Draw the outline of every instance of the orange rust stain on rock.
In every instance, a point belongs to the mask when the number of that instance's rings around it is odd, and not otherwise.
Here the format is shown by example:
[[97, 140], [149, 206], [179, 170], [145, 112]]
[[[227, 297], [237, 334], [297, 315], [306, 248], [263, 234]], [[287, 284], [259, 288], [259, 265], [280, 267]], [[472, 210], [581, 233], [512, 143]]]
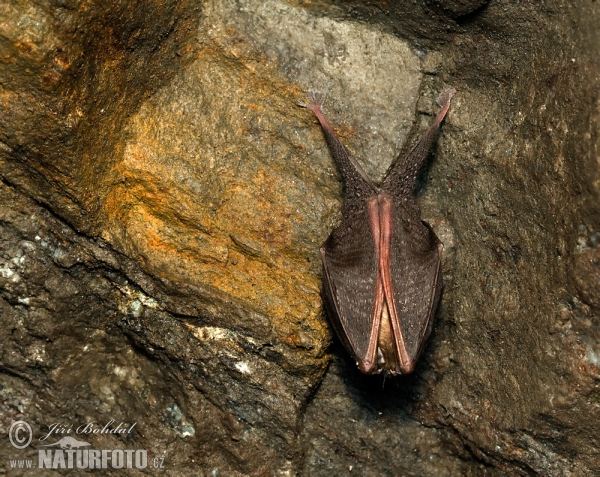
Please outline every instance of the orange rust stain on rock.
[[[271, 127], [264, 98], [278, 97], [273, 88], [278, 87], [285, 92], [286, 84], [273, 86], [273, 79], [263, 78], [211, 49], [205, 48], [198, 53], [199, 73], [212, 80], [233, 81], [234, 87], [222, 87], [224, 98], [232, 104], [243, 104], [245, 112], [236, 108], [221, 116], [218, 108], [205, 107], [187, 118], [184, 110], [174, 111], [150, 99], [131, 120], [130, 133], [123, 147], [124, 155], [109, 172], [113, 185], [103, 204], [104, 236], [131, 256], [136, 257], [154, 275], [193, 285], [213, 287], [271, 318], [276, 334], [293, 347], [306, 346], [307, 340], [329, 335], [327, 329], [321, 322], [318, 280], [310, 274], [305, 258], [294, 255], [293, 222], [298, 214], [289, 198], [290, 181], [263, 166], [264, 158], [255, 159], [252, 139], [248, 134], [246, 113], [266, 128]], [[301, 328], [308, 319], [312, 330], [308, 335]], [[189, 130], [195, 134], [192, 139], [181, 136]]]
[[[213, 237], [208, 236], [204, 242], [188, 239], [198, 234], [185, 223], [178, 222], [164, 206], [172, 199], [151, 194], [140, 185], [128, 189], [123, 187], [114, 190], [107, 198], [105, 209], [114, 219], [110, 237], [124, 248], [130, 256], [139, 258], [152, 269], [154, 274], [173, 280], [210, 285], [237, 298], [247, 302], [276, 319], [283, 320], [287, 313], [300, 317], [316, 304], [311, 300], [300, 299], [295, 287], [295, 280], [293, 263], [280, 268], [267, 257], [260, 256], [254, 257], [239, 253], [236, 265], [231, 265], [229, 258], [231, 246], [226, 234], [216, 230]], [[240, 232], [244, 232], [243, 223], [240, 223]], [[318, 293], [316, 285], [313, 292]], [[146, 196], [147, 200], [140, 202]]]
[[33, 52], [37, 47], [34, 42], [26, 41], [20, 41], [15, 43], [15, 47], [19, 50], [20, 53], [25, 54], [29, 54]]

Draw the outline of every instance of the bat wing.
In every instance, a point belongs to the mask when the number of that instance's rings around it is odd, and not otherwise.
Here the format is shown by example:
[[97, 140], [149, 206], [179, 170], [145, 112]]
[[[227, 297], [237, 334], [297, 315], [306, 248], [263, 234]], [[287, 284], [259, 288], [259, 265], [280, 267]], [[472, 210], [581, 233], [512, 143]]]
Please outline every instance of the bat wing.
[[[442, 244], [428, 225], [420, 221], [417, 215], [400, 207], [395, 211], [394, 226], [390, 255], [392, 284], [396, 311], [402, 336], [402, 341], [409, 359], [408, 367], [413, 368], [424, 344], [431, 331], [434, 317], [441, 295], [443, 286], [440, 259]], [[396, 337], [397, 346], [401, 344]]]
[[330, 317], [338, 335], [347, 349], [360, 365], [367, 359], [370, 342], [377, 339], [376, 335], [378, 326], [374, 326], [374, 305], [376, 300], [377, 274], [377, 258], [373, 235], [369, 222], [367, 211], [364, 207], [345, 219], [341, 226], [332, 233], [321, 249], [324, 268], [323, 292]]

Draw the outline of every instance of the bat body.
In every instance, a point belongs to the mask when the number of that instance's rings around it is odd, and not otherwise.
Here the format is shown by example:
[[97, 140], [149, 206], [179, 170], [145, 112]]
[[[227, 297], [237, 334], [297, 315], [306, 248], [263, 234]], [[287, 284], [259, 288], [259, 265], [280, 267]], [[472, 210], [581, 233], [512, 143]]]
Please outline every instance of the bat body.
[[438, 100], [442, 108], [433, 123], [402, 161], [398, 161], [379, 188], [375, 186], [339, 139], [323, 114], [320, 103], [313, 101], [309, 106], [319, 120], [332, 155], [342, 174], [346, 189], [342, 212], [342, 224], [332, 232], [321, 248], [324, 271], [323, 294], [328, 313], [338, 336], [363, 373], [369, 374], [383, 372], [394, 375], [411, 373], [425, 342], [430, 335], [434, 316], [441, 297], [443, 287], [440, 258], [443, 246], [429, 225], [421, 220], [419, 207], [413, 195], [418, 174], [431, 149], [455, 91], [445, 90]]

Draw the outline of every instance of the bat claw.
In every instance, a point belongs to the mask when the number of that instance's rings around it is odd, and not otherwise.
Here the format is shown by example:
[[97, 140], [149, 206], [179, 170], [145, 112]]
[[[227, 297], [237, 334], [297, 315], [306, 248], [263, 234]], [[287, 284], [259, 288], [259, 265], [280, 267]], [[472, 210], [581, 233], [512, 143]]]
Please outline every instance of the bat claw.
[[453, 88], [449, 88], [442, 91], [437, 100], [438, 105], [442, 107], [449, 103], [452, 98], [455, 94], [457, 90]]
[[322, 106], [325, 98], [324, 94], [317, 92], [312, 91], [308, 91], [307, 94], [308, 98], [310, 102], [310, 106], [315, 106], [319, 108], [319, 110]]

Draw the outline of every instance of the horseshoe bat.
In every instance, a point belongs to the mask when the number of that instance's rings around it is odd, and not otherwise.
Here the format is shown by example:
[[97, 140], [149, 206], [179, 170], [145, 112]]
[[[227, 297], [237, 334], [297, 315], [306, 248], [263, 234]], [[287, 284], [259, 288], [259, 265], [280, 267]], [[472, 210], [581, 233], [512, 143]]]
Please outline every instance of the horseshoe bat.
[[396, 163], [379, 188], [372, 182], [349, 151], [341, 142], [322, 112], [320, 99], [313, 96], [308, 106], [316, 116], [321, 126], [331, 153], [341, 172], [345, 185], [345, 196], [342, 208], [342, 223], [331, 234], [321, 248], [324, 276], [322, 292], [327, 311], [336, 332], [344, 346], [356, 361], [360, 371], [366, 374], [385, 373], [393, 375], [411, 373], [432, 329], [433, 319], [441, 297], [443, 286], [440, 258], [443, 246], [429, 225], [420, 219], [420, 210], [414, 196], [417, 176], [433, 145], [455, 90], [447, 89], [437, 98], [441, 109], [427, 131], [422, 135], [403, 160]]

